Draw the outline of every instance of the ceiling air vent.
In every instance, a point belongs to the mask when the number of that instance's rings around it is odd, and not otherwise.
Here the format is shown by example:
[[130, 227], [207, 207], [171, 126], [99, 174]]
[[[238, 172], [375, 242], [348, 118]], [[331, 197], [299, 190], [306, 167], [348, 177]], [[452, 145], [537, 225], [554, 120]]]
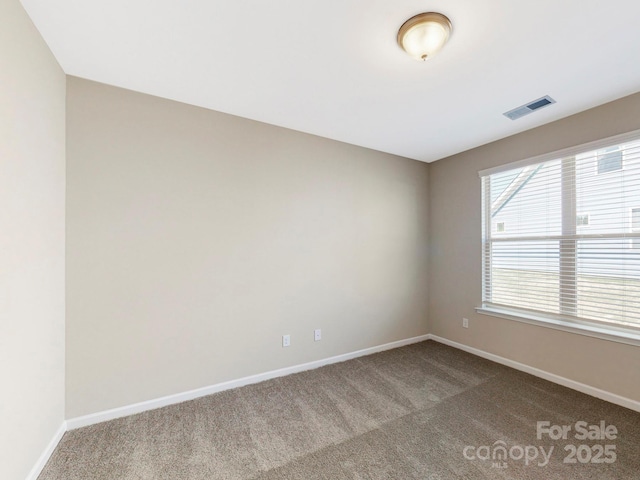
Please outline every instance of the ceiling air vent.
[[533, 112], [544, 107], [552, 104], [557, 102], [549, 96], [545, 96], [540, 98], [521, 106], [504, 113], [505, 116], [512, 120], [515, 120]]

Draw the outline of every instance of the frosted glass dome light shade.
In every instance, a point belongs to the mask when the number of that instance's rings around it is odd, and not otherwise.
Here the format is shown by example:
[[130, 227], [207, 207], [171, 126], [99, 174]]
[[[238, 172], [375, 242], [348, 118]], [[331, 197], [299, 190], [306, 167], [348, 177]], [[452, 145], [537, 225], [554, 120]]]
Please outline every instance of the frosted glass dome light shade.
[[435, 55], [446, 44], [451, 32], [451, 22], [447, 17], [441, 14], [433, 12], [422, 13], [411, 18], [404, 23], [399, 30], [397, 40], [399, 45], [411, 56], [417, 60], [423, 61], [428, 59]]

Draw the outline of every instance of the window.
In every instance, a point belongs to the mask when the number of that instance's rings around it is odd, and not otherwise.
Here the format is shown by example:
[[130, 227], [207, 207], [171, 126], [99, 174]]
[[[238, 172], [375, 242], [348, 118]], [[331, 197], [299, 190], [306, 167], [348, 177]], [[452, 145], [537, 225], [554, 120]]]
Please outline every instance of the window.
[[576, 217], [576, 225], [579, 227], [588, 226], [589, 224], [589, 214], [578, 214]]
[[601, 174], [615, 171], [622, 170], [623, 155], [621, 148], [617, 147], [610, 148], [597, 152], [597, 170], [598, 174]]
[[[629, 243], [640, 246], [640, 204], [640, 131], [605, 150], [592, 147], [570, 149], [559, 153], [481, 172], [483, 196], [483, 305], [478, 310], [485, 313], [500, 312], [516, 317], [538, 318], [542, 323], [568, 325], [572, 328], [598, 330], [635, 338], [640, 342], [640, 248], [628, 248]], [[509, 232], [504, 234], [504, 225], [509, 223]], [[600, 175], [606, 171], [616, 174]]]

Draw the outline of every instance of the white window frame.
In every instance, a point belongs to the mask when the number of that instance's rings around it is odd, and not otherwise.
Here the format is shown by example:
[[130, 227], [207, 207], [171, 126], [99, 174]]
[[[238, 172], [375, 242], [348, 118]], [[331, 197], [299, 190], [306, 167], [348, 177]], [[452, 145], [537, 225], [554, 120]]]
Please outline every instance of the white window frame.
[[[640, 233], [640, 227], [634, 227], [633, 222], [633, 218], [634, 210], [638, 210], [640, 213], [640, 206], [635, 207], [631, 207], [629, 210], [629, 223], [630, 233]], [[640, 240], [631, 237], [629, 244], [629, 248], [636, 249], [640, 248]]]
[[[567, 332], [603, 339], [636, 346], [640, 346], [640, 328], [630, 327], [580, 319], [579, 321], [569, 315], [535, 312], [517, 308], [481, 304], [475, 309], [478, 313]], [[640, 130], [627, 133], [549, 153], [488, 169], [478, 172], [480, 178], [513, 169], [520, 168], [553, 160], [574, 158], [580, 154], [595, 150], [599, 150], [640, 139]], [[482, 298], [487, 298], [485, 275], [491, 266], [487, 262], [488, 255], [483, 255]], [[486, 220], [491, 218], [488, 204], [482, 197], [483, 213], [483, 237], [488, 227]], [[616, 171], [600, 173], [599, 176], [621, 171]], [[482, 248], [491, 248], [487, 244]], [[630, 211], [630, 216], [632, 213], [634, 206]], [[622, 167], [624, 170], [624, 157]]]

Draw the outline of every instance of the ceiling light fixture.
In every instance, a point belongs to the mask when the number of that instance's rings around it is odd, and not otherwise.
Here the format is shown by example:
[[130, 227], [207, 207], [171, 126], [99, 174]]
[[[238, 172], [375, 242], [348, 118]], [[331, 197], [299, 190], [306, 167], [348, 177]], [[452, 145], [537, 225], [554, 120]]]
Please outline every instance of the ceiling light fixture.
[[435, 55], [444, 45], [447, 41], [451, 32], [452, 26], [450, 20], [445, 16], [439, 13], [431, 12], [419, 14], [409, 19], [400, 27], [397, 38], [398, 44], [411, 56], [417, 60], [424, 61]]

